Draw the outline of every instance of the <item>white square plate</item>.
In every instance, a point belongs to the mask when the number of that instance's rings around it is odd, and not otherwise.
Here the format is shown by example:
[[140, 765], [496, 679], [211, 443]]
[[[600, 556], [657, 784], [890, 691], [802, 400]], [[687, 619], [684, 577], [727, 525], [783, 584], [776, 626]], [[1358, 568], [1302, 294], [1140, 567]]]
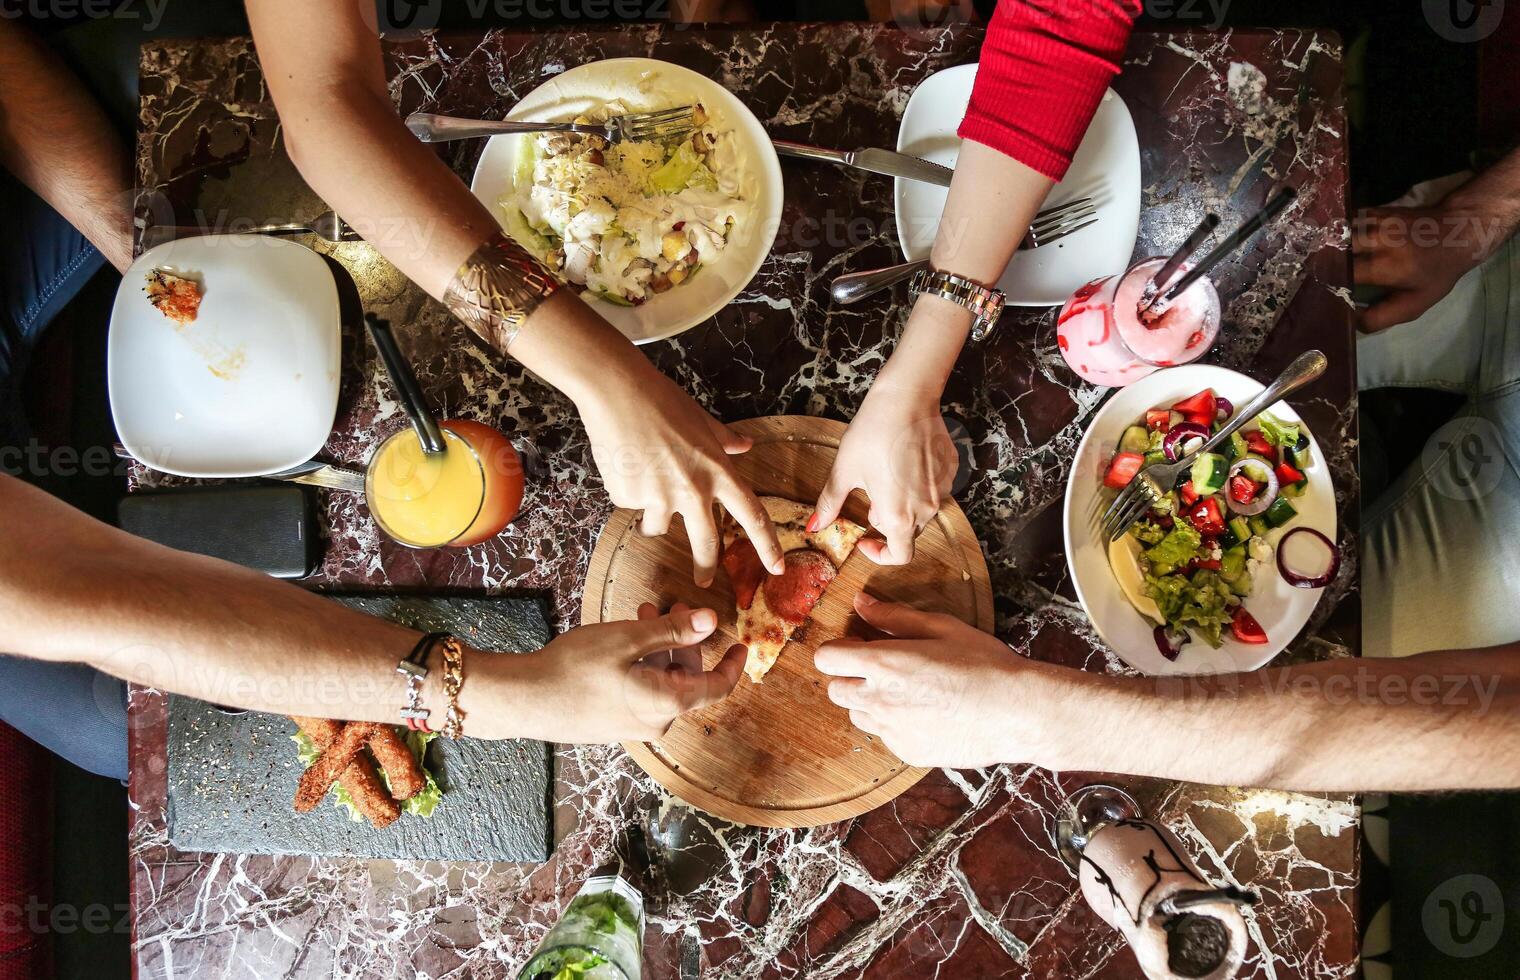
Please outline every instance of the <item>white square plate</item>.
[[[1307, 430], [1313, 463], [1304, 469], [1309, 481], [1305, 493], [1294, 501], [1299, 517], [1268, 535], [1275, 556], [1258, 568], [1246, 607], [1268, 634], [1267, 644], [1245, 644], [1227, 633], [1218, 650], [1197, 638], [1185, 645], [1175, 662], [1162, 657], [1153, 638], [1153, 626], [1124, 596], [1111, 571], [1105, 542], [1092, 522], [1093, 514], [1101, 514], [1116, 494], [1102, 486], [1103, 467], [1113, 455], [1124, 429], [1140, 420], [1148, 409], [1171, 405], [1208, 387], [1240, 407], [1263, 390], [1264, 384], [1224, 367], [1194, 364], [1159, 371], [1115, 393], [1097, 412], [1077, 449], [1068, 480], [1063, 519], [1067, 561], [1077, 596], [1098, 635], [1130, 666], [1148, 675], [1205, 674], [1254, 670], [1267, 664], [1300, 633], [1325, 590], [1293, 588], [1280, 576], [1274, 550], [1284, 534], [1298, 526], [1310, 527], [1337, 542], [1336, 496], [1328, 465], [1312, 431]], [[1267, 409], [1284, 420], [1301, 421], [1296, 410], [1280, 401]]]
[[[1094, 279], [1126, 270], [1136, 242], [1141, 196], [1141, 175], [1137, 137], [1131, 115], [1122, 99], [1110, 88], [1104, 95], [1063, 180], [1051, 190], [1044, 205], [1048, 208], [1082, 197], [1092, 198], [1098, 221], [1040, 249], [1017, 251], [998, 283], [1010, 305], [1049, 306], [1062, 304], [1077, 288]], [[897, 150], [953, 168], [962, 142], [956, 134], [969, 103], [977, 65], [959, 65], [931, 75], [915, 89], [901, 119]], [[924, 182], [898, 178], [895, 182], [896, 229], [906, 258], [913, 261], [929, 256], [949, 189]]]
[[[225, 478], [255, 476], [279, 471], [310, 459], [324, 446], [336, 413], [340, 365], [339, 302], [332, 274], [319, 254], [290, 241], [251, 235], [196, 237], [164, 243], [141, 255], [125, 274], [113, 306], [108, 345], [108, 378], [110, 401], [119, 437], [133, 456], [161, 472], [190, 477]], [[175, 323], [152, 306], [144, 292], [146, 274], [158, 269], [198, 281], [204, 293], [197, 318], [187, 326]]]

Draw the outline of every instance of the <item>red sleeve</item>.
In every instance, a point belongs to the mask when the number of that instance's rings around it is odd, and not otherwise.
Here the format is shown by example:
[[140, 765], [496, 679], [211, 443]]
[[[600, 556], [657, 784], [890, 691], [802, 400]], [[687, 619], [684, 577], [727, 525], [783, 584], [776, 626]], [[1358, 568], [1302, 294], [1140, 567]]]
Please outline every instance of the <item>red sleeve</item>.
[[961, 138], [979, 142], [1012, 157], [1057, 181], [1063, 176], [1110, 80], [1120, 70], [1123, 51], [1133, 22], [1141, 11], [1139, 0], [1087, 0], [1081, 3], [1066, 3], [1061, 0], [1000, 0], [988, 25], [969, 107], [958, 132]]

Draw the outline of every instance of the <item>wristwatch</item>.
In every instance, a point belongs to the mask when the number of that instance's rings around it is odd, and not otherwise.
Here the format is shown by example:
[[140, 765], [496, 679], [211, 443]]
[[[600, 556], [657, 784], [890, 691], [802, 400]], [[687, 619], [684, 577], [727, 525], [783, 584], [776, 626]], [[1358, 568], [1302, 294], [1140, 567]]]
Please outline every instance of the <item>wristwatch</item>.
[[992, 330], [1001, 315], [1005, 301], [1004, 294], [999, 290], [983, 286], [973, 281], [951, 273], [924, 268], [915, 273], [910, 282], [910, 295], [914, 298], [926, 293], [940, 297], [962, 306], [973, 314], [973, 327], [971, 336], [974, 341], [982, 341]]

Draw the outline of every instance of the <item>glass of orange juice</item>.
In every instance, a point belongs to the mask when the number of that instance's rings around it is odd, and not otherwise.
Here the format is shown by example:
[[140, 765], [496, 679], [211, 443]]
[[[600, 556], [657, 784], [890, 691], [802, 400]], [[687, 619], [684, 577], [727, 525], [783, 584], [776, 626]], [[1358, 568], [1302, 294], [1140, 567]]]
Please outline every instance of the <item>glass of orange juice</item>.
[[390, 538], [412, 548], [463, 547], [482, 542], [500, 533], [520, 512], [524, 483], [522, 465], [516, 450], [504, 435], [490, 426], [467, 420], [447, 420], [439, 424], [446, 447], [445, 453], [427, 455], [415, 430], [409, 427], [389, 436], [374, 453], [365, 472], [366, 501], [377, 524]]

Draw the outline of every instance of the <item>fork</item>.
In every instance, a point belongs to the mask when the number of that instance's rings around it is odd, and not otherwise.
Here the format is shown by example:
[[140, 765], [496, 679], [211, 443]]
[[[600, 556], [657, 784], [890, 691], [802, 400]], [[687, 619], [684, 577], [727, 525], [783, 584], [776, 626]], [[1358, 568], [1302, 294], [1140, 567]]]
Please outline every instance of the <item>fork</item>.
[[610, 144], [632, 141], [662, 141], [685, 136], [697, 126], [697, 106], [687, 105], [656, 111], [613, 116], [603, 123], [558, 123], [504, 120], [475, 120], [432, 113], [414, 112], [405, 119], [405, 126], [422, 142], [435, 143], [507, 133], [561, 132], [600, 136]]
[[[1090, 197], [1083, 197], [1040, 211], [1031, 222], [1028, 232], [1019, 245], [1020, 250], [1039, 248], [1096, 222], [1096, 211]], [[848, 305], [912, 277], [917, 271], [928, 266], [928, 259], [921, 259], [873, 270], [841, 275], [831, 284], [831, 295], [836, 303]]]
[[1174, 485], [1199, 454], [1211, 451], [1244, 425], [1276, 402], [1318, 378], [1327, 368], [1327, 356], [1318, 350], [1310, 350], [1301, 354], [1267, 387], [1243, 406], [1237, 409], [1230, 421], [1200, 447], [1176, 461], [1154, 463], [1141, 469], [1121, 491], [1103, 514], [1099, 522], [1101, 532], [1111, 541], [1120, 537]]
[[[334, 211], [329, 210], [304, 223], [274, 223], [244, 228], [228, 228], [225, 233], [234, 234], [287, 235], [312, 234], [334, 243], [361, 241], [362, 237]], [[144, 251], [158, 244], [180, 238], [224, 233], [219, 229], [195, 226], [152, 225], [142, 228], [142, 247]]]

